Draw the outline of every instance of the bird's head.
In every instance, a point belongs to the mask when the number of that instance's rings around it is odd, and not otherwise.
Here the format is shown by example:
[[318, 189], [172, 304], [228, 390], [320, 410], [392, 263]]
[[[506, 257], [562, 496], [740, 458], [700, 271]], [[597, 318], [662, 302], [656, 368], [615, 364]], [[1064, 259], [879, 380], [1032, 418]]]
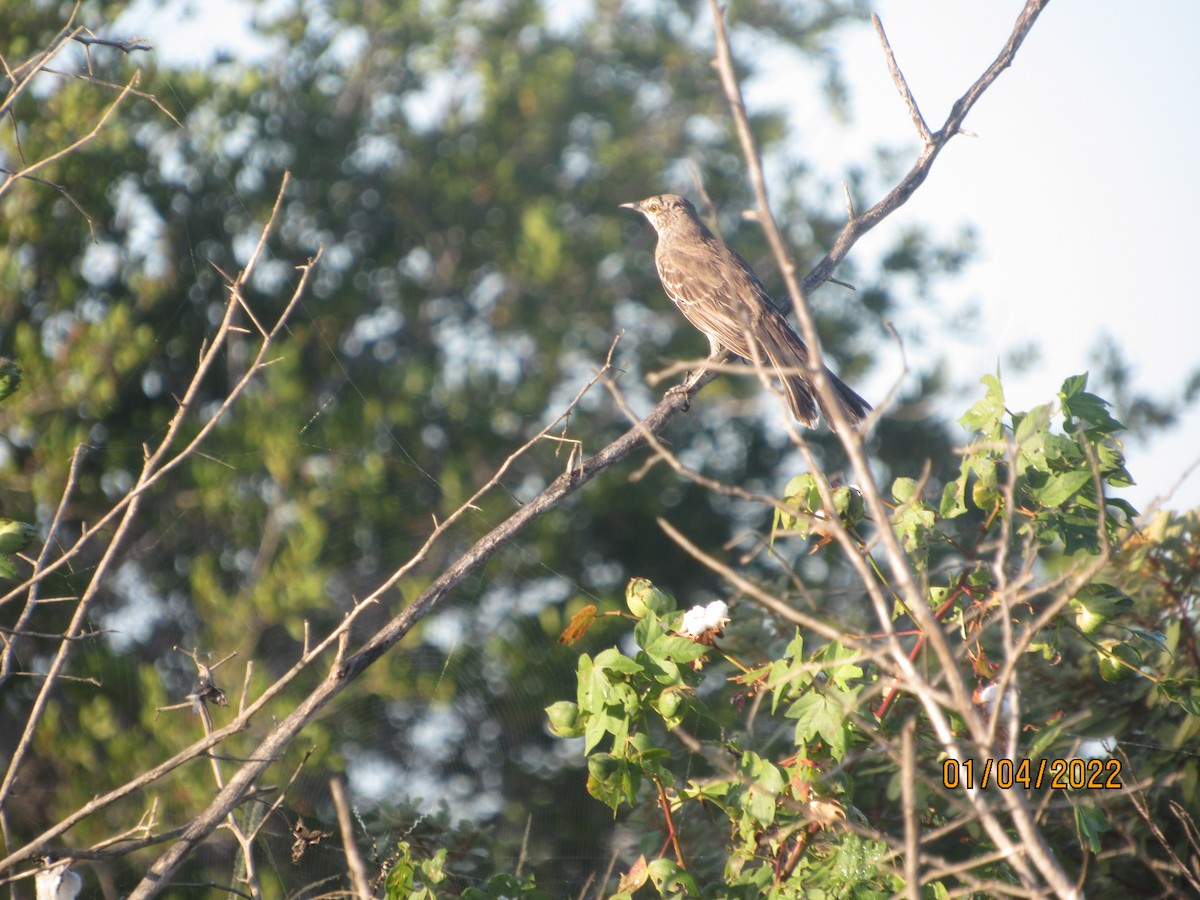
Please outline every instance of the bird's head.
[[680, 196], [672, 194], [662, 194], [632, 203], [621, 204], [621, 208], [627, 208], [643, 214], [661, 235], [665, 228], [673, 223], [698, 223], [699, 221], [695, 208], [689, 201]]

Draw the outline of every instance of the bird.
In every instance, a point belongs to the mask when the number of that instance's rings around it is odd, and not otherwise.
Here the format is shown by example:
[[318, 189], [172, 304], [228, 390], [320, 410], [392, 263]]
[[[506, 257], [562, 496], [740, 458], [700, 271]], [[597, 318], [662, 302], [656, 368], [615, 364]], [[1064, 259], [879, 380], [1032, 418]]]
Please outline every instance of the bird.
[[[707, 336], [713, 357], [726, 348], [747, 361], [768, 361], [779, 378], [793, 417], [805, 427], [814, 427], [821, 413], [833, 428], [828, 409], [812, 383], [807, 346], [790, 325], [746, 260], [722, 241], [701, 221], [693, 204], [679, 195], [663, 194], [619, 206], [643, 214], [657, 232], [656, 265], [664, 291], [691, 324]], [[870, 411], [872, 406], [825, 367], [840, 408], [851, 425], [858, 425]]]

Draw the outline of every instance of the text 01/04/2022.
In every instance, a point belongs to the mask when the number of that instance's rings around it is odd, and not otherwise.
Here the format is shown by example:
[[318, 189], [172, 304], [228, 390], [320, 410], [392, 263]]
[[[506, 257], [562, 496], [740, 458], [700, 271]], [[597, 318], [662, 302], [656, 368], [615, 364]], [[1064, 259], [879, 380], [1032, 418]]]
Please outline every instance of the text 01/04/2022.
[[1122, 788], [1122, 761], [1118, 759], [1042, 759], [1034, 762], [1028, 759], [987, 758], [982, 760], [961, 760], [947, 759], [943, 764], [943, 786], [948, 789], [963, 789], [986, 788], [993, 785], [1002, 789], [1009, 789], [1018, 786], [1028, 789], [1039, 789], [1046, 783], [1050, 788], [1080, 790], [1116, 790]]

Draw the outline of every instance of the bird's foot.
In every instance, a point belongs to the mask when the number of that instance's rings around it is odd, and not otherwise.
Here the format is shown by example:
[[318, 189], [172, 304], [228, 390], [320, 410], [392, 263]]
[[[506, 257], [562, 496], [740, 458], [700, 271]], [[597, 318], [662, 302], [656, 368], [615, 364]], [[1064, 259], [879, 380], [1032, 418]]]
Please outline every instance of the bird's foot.
[[666, 396], [672, 400], [673, 404], [683, 411], [687, 411], [690, 407], [690, 392], [685, 382], [690, 379], [690, 374], [683, 384], [675, 385], [667, 390]]

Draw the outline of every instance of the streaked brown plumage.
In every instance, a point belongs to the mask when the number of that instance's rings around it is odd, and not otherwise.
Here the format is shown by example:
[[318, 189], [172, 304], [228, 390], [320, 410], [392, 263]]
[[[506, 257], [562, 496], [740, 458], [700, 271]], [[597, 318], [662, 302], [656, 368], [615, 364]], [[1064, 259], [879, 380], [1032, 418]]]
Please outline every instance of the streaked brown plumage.
[[[811, 428], [818, 420], [818, 406], [828, 422], [830, 418], [807, 373], [808, 351], [744, 258], [728, 247], [703, 224], [690, 201], [671, 193], [621, 205], [643, 214], [656, 229], [658, 236], [655, 261], [665, 291], [691, 324], [707, 336], [714, 354], [724, 347], [745, 359], [769, 362], [779, 376], [792, 413], [800, 423]], [[854, 426], [863, 420], [872, 407], [826, 368], [845, 416]]]

